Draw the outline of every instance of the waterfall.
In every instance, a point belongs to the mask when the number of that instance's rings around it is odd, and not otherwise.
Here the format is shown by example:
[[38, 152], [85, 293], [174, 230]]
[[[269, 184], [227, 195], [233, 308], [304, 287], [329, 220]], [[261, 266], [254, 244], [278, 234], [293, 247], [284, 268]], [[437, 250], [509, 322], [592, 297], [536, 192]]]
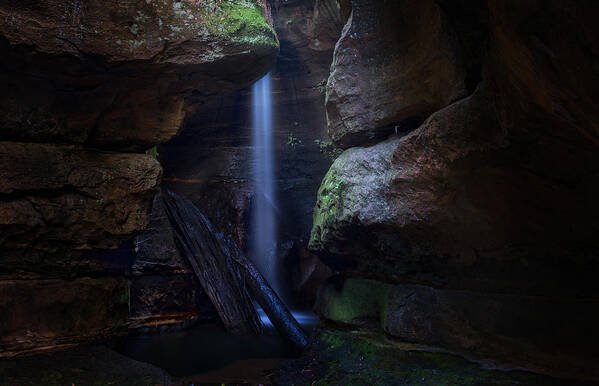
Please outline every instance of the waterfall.
[[252, 141], [253, 154], [252, 171], [254, 191], [254, 200], [252, 208], [251, 220], [250, 241], [251, 254], [256, 265], [271, 286], [277, 293], [281, 294], [278, 279], [276, 220], [277, 208], [274, 185], [274, 160], [272, 110], [270, 74], [268, 74], [253, 85], [252, 102], [252, 128], [253, 132]]

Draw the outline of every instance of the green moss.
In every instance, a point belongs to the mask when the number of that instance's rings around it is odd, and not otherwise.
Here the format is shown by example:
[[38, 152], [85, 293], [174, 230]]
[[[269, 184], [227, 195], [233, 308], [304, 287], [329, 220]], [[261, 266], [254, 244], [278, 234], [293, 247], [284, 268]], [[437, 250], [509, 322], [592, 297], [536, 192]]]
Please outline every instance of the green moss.
[[151, 148], [147, 150], [146, 149], [146, 154], [150, 155], [156, 159], [158, 159], [159, 154], [157, 148], [157, 146], [155, 146]]
[[313, 141], [319, 146], [320, 152], [326, 155], [331, 161], [335, 161], [339, 157], [343, 151], [343, 149], [337, 147], [329, 140], [323, 140], [317, 139]]
[[[126, 16], [132, 17], [135, 23], [128, 28], [128, 32], [134, 39], [129, 41], [129, 50], [136, 50], [142, 47], [138, 42], [145, 41], [158, 33], [161, 40], [168, 41], [172, 40], [206, 38], [211, 40], [253, 45], [262, 45], [270, 47], [278, 47], [278, 41], [274, 30], [266, 21], [262, 4], [256, 0], [177, 0], [171, 1], [158, 0], [141, 2], [135, 14]], [[125, 40], [119, 37], [118, 41]]]
[[293, 132], [289, 132], [287, 141], [287, 145], [293, 150], [297, 149], [295, 148], [302, 144], [302, 140], [299, 138], [295, 136]]
[[263, 14], [263, 10], [258, 3], [251, 1], [221, 1], [213, 12], [206, 12], [203, 20], [209, 33], [219, 37], [226, 37], [234, 42], [273, 46], [278, 46], [275, 32], [267, 22]]
[[318, 206], [320, 214], [327, 214], [334, 215], [340, 206], [340, 200], [342, 196], [343, 187], [343, 183], [336, 169], [331, 169], [327, 174], [318, 192], [319, 196]]
[[316, 248], [324, 237], [321, 233], [324, 229], [328, 229], [327, 225], [336, 221], [336, 217], [343, 207], [343, 198], [344, 184], [342, 179], [338, 172], [339, 168], [334, 165], [328, 172], [320, 186], [318, 193], [318, 198], [313, 215], [313, 227], [309, 242], [309, 248]]
[[343, 288], [339, 291], [335, 286], [330, 284], [323, 287], [319, 293], [316, 307], [322, 315], [331, 320], [346, 323], [355, 323], [362, 320], [369, 319], [373, 320], [378, 323], [379, 320], [383, 319], [381, 313], [385, 311], [385, 305], [388, 303], [387, 298], [392, 285], [385, 283], [372, 280], [351, 278], [344, 281]]
[[327, 79], [325, 78], [318, 82], [315, 86], [319, 92], [323, 95], [326, 94]]
[[320, 337], [321, 341], [330, 349], [333, 350], [338, 348], [342, 345], [343, 345], [344, 341], [337, 336], [338, 335], [324, 333]]
[[[544, 385], [579, 384], [519, 371], [499, 371], [482, 368], [480, 364], [470, 362], [458, 356], [440, 352], [426, 352], [422, 346], [391, 341], [381, 334], [373, 333], [319, 330], [305, 356], [289, 364], [280, 373], [279, 383], [286, 384], [329, 385], [502, 385], [524, 384], [529, 385]], [[309, 371], [297, 371], [298, 367]]]

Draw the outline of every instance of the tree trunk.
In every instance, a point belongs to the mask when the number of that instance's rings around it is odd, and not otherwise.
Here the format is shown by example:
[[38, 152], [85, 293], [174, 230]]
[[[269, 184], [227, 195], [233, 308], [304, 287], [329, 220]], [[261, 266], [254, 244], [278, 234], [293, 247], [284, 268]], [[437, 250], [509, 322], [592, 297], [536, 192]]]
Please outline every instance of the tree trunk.
[[260, 273], [251, 262], [242, 253], [232, 255], [233, 260], [241, 266], [245, 274], [246, 281], [252, 294], [281, 335], [292, 341], [298, 348], [304, 348], [307, 344], [307, 338], [299, 323], [297, 321]]
[[262, 330], [262, 324], [255, 309], [254, 304], [241, 280], [242, 276], [239, 269], [223, 251], [220, 241], [209, 222], [199, 210], [188, 200], [169, 191], [163, 197], [169, 219], [175, 231], [175, 237], [178, 245], [190, 264], [204, 290], [215, 307], [226, 329], [236, 334], [260, 334]]
[[[251, 300], [247, 300], [246, 285], [280, 334], [301, 348], [307, 346], [307, 338], [300, 325], [260, 273], [255, 267], [243, 254], [236, 245], [221, 234], [216, 232], [206, 217], [188, 200], [169, 191], [164, 196], [168, 214], [174, 227], [176, 236], [180, 241], [184, 253], [188, 258], [206, 291], [223, 319], [225, 326], [238, 324], [230, 322], [238, 319], [234, 316], [229, 316], [232, 310], [223, 302], [230, 301], [236, 303], [249, 301], [252, 310], [250, 327], [255, 331], [253, 318], [256, 314]], [[219, 297], [220, 291], [214, 289], [222, 285], [224, 280], [231, 280], [235, 282], [235, 294], [242, 294], [236, 299]], [[204, 261], [204, 256], [208, 256], [209, 262], [216, 261], [216, 263], [211, 263], [209, 272], [204, 271], [198, 262]], [[232, 307], [234, 311], [239, 307]], [[218, 273], [219, 269], [225, 271]]]

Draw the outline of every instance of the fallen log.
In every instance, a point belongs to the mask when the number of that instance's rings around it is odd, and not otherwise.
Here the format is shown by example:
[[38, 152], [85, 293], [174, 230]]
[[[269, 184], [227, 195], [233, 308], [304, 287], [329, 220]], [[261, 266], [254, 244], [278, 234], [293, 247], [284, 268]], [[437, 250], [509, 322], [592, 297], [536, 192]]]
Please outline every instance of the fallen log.
[[201, 285], [213, 304], [226, 329], [236, 334], [260, 334], [262, 330], [262, 324], [253, 302], [241, 280], [242, 276], [237, 266], [226, 256], [212, 227], [202, 213], [189, 200], [168, 191], [163, 197], [167, 214], [174, 230], [175, 239], [180, 250], [189, 262]]
[[[246, 286], [271, 321], [273, 325], [282, 336], [288, 339], [298, 347], [303, 348], [307, 345], [307, 338], [300, 325], [250, 260], [246, 258], [236, 245], [222, 234], [217, 232], [209, 221], [193, 203], [183, 197], [168, 191], [163, 196], [167, 208], [167, 212], [175, 230], [175, 234], [182, 246], [183, 252], [187, 256], [203, 286], [209, 287], [207, 291], [217, 310], [221, 307], [227, 321], [236, 319], [229, 316], [230, 312], [219, 295], [213, 286], [222, 284], [207, 276], [214, 274], [222, 280], [232, 280], [240, 284], [234, 288], [239, 287], [244, 290]], [[203, 272], [198, 263], [203, 261], [202, 256], [213, 256], [219, 264], [209, 264], [235, 274], [225, 275], [226, 279], [212, 268], [210, 273]], [[252, 301], [250, 301], [253, 313], [248, 313], [253, 319], [255, 312]], [[256, 322], [252, 321], [249, 325], [254, 326]], [[244, 300], [246, 295], [240, 295]]]
[[297, 321], [267, 282], [251, 261], [247, 259], [235, 245], [229, 242], [224, 246], [229, 248], [228, 254], [236, 263], [240, 265], [245, 274], [246, 282], [249, 287], [251, 293], [262, 308], [274, 326], [280, 334], [290, 340], [299, 348], [304, 348], [308, 344], [306, 335]]

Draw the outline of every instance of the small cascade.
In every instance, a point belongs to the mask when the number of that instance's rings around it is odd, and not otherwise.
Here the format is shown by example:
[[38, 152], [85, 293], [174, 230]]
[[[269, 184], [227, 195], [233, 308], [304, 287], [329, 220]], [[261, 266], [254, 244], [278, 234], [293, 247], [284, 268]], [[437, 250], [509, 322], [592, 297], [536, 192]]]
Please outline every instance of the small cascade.
[[275, 193], [274, 172], [273, 121], [271, 93], [271, 81], [269, 73], [253, 85], [252, 116], [252, 125], [253, 135], [252, 139], [253, 157], [252, 171], [254, 191], [254, 199], [250, 235], [250, 246], [253, 259], [258, 268], [274, 290], [281, 295], [281, 290], [278, 277], [276, 212], [278, 211]]

